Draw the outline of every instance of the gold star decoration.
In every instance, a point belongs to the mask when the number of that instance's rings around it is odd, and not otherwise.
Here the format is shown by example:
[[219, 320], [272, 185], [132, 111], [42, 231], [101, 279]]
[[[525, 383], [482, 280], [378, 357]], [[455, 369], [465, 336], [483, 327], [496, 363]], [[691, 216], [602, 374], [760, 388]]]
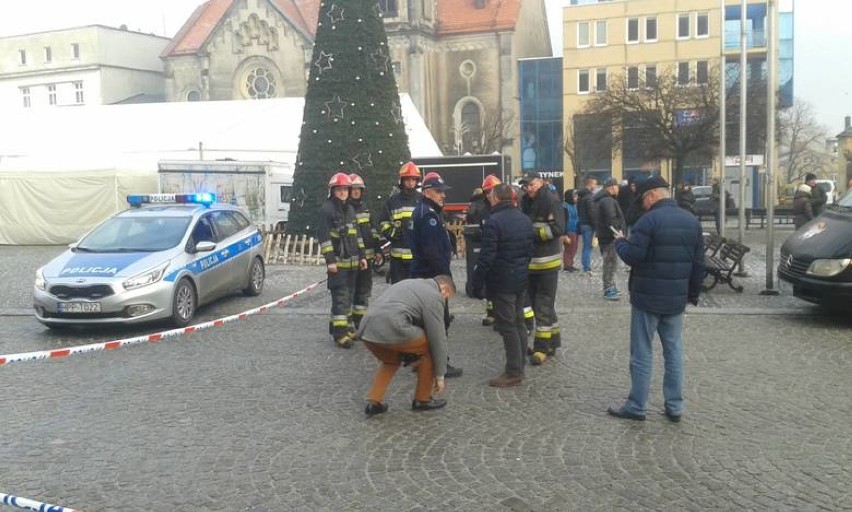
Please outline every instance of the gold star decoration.
[[342, 100], [339, 96], [335, 96], [332, 100], [324, 103], [324, 106], [326, 114], [330, 119], [344, 119], [344, 109], [347, 105], [347, 102]]
[[319, 57], [314, 64], [318, 69], [318, 71], [321, 75], [323, 71], [327, 70], [332, 69], [333, 54], [328, 54], [321, 50]]

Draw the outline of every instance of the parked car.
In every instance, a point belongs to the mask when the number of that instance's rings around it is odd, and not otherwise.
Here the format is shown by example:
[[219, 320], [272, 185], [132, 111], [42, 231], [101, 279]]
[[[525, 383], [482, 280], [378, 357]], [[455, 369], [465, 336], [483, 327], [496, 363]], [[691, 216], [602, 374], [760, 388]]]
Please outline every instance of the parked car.
[[113, 216], [96, 227], [36, 272], [34, 288], [34, 305], [36, 320], [49, 327], [118, 323], [135, 324], [160, 319], [169, 319], [178, 326], [188, 325], [201, 305], [238, 290], [248, 295], [260, 295], [265, 279], [261, 232], [239, 208], [225, 204], [216, 204], [213, 194], [153, 194], [127, 197], [131, 208]]
[[780, 280], [792, 285], [794, 296], [806, 301], [835, 308], [843, 308], [852, 311], [852, 191], [848, 191], [836, 204], [828, 206], [823, 213], [800, 228], [788, 238], [781, 248], [778, 276]]
[[712, 194], [712, 186], [703, 186], [696, 186], [692, 187], [692, 192], [695, 198], [695, 202], [694, 206], [696, 215], [701, 216], [712, 216], [719, 205], [713, 203]]

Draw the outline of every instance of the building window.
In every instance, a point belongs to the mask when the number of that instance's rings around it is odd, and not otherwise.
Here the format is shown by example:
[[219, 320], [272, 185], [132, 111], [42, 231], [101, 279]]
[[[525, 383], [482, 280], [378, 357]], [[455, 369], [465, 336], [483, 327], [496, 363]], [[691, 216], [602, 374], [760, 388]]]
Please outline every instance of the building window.
[[187, 93], [187, 98], [186, 96], [187, 101], [192, 102], [202, 101], [201, 100], [201, 96], [199, 91], [195, 90], [192, 90]]
[[461, 115], [462, 139], [463, 152], [469, 152], [476, 154], [481, 150], [480, 145], [481, 131], [482, 129], [480, 107], [473, 101], [469, 101], [462, 106]]
[[657, 17], [648, 17], [645, 21], [645, 42], [655, 42], [658, 40]]
[[645, 67], [645, 84], [646, 88], [651, 88], [656, 87], [657, 83], [657, 70], [656, 66], [650, 65]]
[[687, 14], [678, 14], [677, 19], [677, 39], [686, 39], [690, 37], [690, 14], [686, 13]]
[[590, 46], [590, 26], [589, 22], [578, 22], [577, 27], [577, 48]]
[[77, 81], [73, 83], [75, 92], [75, 102], [79, 105], [84, 104], [84, 100], [83, 81]]
[[48, 96], [48, 101], [49, 105], [56, 105], [57, 103], [56, 86], [55, 84], [51, 84], [47, 86]]
[[384, 18], [385, 17], [398, 17], [399, 13], [397, 0], [379, 0], [378, 4]]
[[27, 60], [26, 51], [24, 50], [19, 50], [19, 64], [21, 65], [25, 65], [27, 64]]
[[606, 68], [597, 69], [596, 76], [596, 91], [601, 92], [607, 90], [607, 73]]
[[632, 66], [627, 68], [627, 88], [630, 90], [634, 90], [639, 88], [639, 68], [636, 66]]
[[705, 37], [709, 37], [709, 13], [705, 12], [700, 12], [696, 14], [696, 37], [700, 38]]
[[245, 85], [248, 96], [253, 99], [265, 99], [277, 97], [277, 86], [275, 77], [270, 71], [265, 68], [259, 67], [251, 70], [246, 76]]
[[48, 47], [44, 47], [44, 62], [49, 64], [52, 60], [52, 52], [51, 47], [47, 46]]
[[603, 46], [607, 44], [607, 21], [603, 20], [604, 21], [595, 21], [595, 46]]
[[588, 69], [582, 69], [578, 71], [578, 92], [581, 94], [586, 94], [590, 92], [590, 78]]
[[627, 18], [626, 37], [627, 43], [638, 43], [640, 39], [639, 30], [639, 18]]
[[432, 20], [432, 13], [433, 5], [431, 0], [422, 0], [422, 15], [425, 20]]
[[703, 60], [696, 63], [696, 83], [701, 85], [705, 85], [709, 83], [709, 65], [707, 60]]
[[31, 108], [31, 95], [29, 87], [24, 87], [20, 89], [22, 98], [23, 108]]
[[72, 55], [72, 59], [76, 60], [80, 58], [80, 51], [79, 44], [77, 43], [72, 43], [71, 46]]
[[690, 79], [690, 67], [689, 62], [679, 62], [677, 68], [677, 84], [681, 86], [689, 85]]

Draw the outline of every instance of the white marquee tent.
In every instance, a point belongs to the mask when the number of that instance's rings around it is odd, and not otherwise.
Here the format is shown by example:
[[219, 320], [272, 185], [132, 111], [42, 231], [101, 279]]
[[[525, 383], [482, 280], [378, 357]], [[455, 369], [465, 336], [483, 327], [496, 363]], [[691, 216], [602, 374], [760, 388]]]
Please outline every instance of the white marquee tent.
[[[283, 98], [255, 101], [186, 102], [31, 109], [4, 113], [0, 129], [0, 244], [29, 245], [70, 243], [105, 217], [126, 207], [125, 196], [130, 193], [155, 192], [157, 188], [157, 162], [166, 159], [223, 159], [290, 162], [295, 163], [304, 105], [304, 98]], [[441, 152], [409, 96], [403, 93], [400, 98], [412, 156], [439, 156]]]

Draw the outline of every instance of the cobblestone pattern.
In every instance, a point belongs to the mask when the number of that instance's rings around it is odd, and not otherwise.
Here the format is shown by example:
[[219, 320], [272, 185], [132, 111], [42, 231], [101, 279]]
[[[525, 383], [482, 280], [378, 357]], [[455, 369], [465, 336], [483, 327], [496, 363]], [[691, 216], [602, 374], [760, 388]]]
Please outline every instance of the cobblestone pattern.
[[[409, 411], [414, 378], [406, 368], [399, 372], [388, 395], [389, 413], [366, 420], [362, 403], [377, 363], [360, 344], [348, 351], [335, 348], [327, 335], [328, 293], [319, 291], [266, 315], [170, 341], [40, 363], [22, 363], [0, 368], [0, 389], [5, 390], [0, 425], [5, 442], [0, 445], [2, 491], [87, 510], [471, 510], [831, 510], [852, 509], [850, 464], [852, 429], [850, 320], [821, 316], [688, 314], [685, 325], [687, 411], [681, 424], [671, 424], [662, 416], [661, 363], [658, 356], [648, 422], [636, 423], [607, 417], [606, 405], [625, 396], [628, 384], [628, 311], [626, 302], [611, 304], [600, 298], [600, 280], [562, 273], [558, 309], [566, 343], [557, 358], [541, 367], [530, 367], [522, 388], [490, 389], [485, 382], [503, 368], [502, 344], [494, 331], [479, 325], [480, 303], [462, 296], [452, 301], [451, 358], [466, 371], [462, 378], [448, 381], [448, 409], [430, 414]], [[26, 316], [0, 316], [0, 353], [56, 348], [133, 335], [137, 330], [76, 330], [57, 336]], [[57, 248], [0, 248], [0, 276], [9, 284], [1, 308], [27, 307], [32, 271]], [[204, 320], [276, 299], [321, 277], [321, 269], [272, 267], [267, 290], [258, 298], [227, 298], [200, 311]], [[724, 293], [707, 311], [760, 306], [747, 290], [745, 294]], [[783, 296], [770, 307], [788, 307]], [[463, 279], [462, 261], [453, 266]], [[376, 294], [386, 286], [377, 278]]]

